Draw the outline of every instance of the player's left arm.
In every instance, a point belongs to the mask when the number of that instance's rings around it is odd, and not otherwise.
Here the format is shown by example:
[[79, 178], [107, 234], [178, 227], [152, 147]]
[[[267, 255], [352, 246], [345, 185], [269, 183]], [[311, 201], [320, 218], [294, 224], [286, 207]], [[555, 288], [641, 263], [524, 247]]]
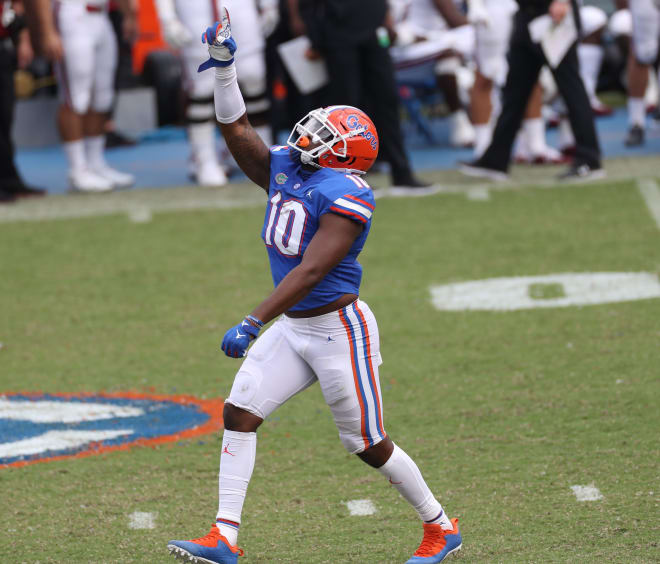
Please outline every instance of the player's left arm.
[[242, 323], [232, 328], [226, 333], [222, 343], [222, 349], [228, 356], [239, 357], [244, 356], [251, 341], [256, 338], [262, 326], [281, 314], [287, 311], [309, 294], [312, 290], [349, 252], [355, 240], [362, 232], [364, 226], [357, 222], [333, 213], [326, 213], [320, 217], [319, 228], [307, 247], [299, 265], [290, 271], [270, 295], [245, 318]]
[[202, 37], [202, 41], [208, 44], [210, 58], [198, 68], [200, 72], [213, 67], [216, 75], [215, 79], [214, 96], [216, 116], [228, 147], [239, 166], [250, 179], [268, 193], [270, 177], [270, 153], [268, 148], [248, 121], [245, 103], [238, 85], [234, 56], [237, 46], [231, 32], [230, 18], [226, 8], [223, 8], [222, 23], [217, 22], [206, 30]]

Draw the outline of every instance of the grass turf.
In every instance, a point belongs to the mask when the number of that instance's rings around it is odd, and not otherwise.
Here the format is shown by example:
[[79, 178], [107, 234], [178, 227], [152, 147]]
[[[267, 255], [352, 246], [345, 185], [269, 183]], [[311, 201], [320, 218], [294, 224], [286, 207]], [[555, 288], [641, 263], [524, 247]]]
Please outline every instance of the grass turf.
[[[366, 271], [361, 295], [378, 316], [384, 364], [381, 368], [386, 427], [393, 439], [413, 457], [450, 515], [460, 517], [465, 544], [460, 558], [466, 562], [658, 562], [658, 410], [660, 359], [660, 300], [506, 313], [434, 311], [430, 304], [429, 285], [501, 276], [610, 271], [660, 271], [660, 235], [632, 182], [614, 184], [493, 192], [489, 201], [470, 201], [461, 194], [379, 201], [370, 238], [361, 259]], [[218, 348], [222, 333], [271, 290], [271, 281], [259, 235], [263, 209], [158, 213], [150, 223], [131, 224], [122, 216], [0, 225], [3, 244], [0, 253], [0, 368], [3, 390], [56, 392], [146, 390], [211, 397], [227, 396], [238, 362], [222, 356]], [[215, 517], [219, 437], [208, 436], [179, 443], [0, 471], [4, 511], [0, 513], [0, 553], [18, 562], [167, 562], [166, 540], [202, 536]], [[246, 502], [240, 540], [248, 563], [403, 563], [417, 547], [422, 531], [412, 511], [379, 474], [344, 452], [317, 386], [283, 406], [260, 429], [257, 464]], [[371, 498], [379, 511], [370, 517], [349, 517], [344, 501]], [[156, 530], [131, 530], [126, 525], [133, 510], [156, 513]], [[569, 487], [594, 483], [605, 496], [601, 501], [578, 503]]]

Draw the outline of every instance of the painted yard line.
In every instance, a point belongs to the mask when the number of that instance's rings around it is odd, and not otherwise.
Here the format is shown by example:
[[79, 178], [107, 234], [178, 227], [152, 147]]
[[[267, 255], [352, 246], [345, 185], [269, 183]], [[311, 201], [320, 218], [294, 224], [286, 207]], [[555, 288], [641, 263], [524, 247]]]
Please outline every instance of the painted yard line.
[[148, 207], [137, 206], [128, 210], [128, 217], [131, 222], [136, 223], [147, 223], [151, 222], [153, 216], [151, 211]]
[[155, 529], [155, 514], [150, 512], [142, 512], [136, 511], [128, 516], [129, 520], [128, 526], [132, 529]]
[[660, 188], [655, 180], [645, 179], [636, 181], [638, 188], [657, 227], [660, 229]]
[[593, 484], [584, 486], [582, 485], [577, 485], [571, 486], [571, 489], [575, 495], [578, 501], [596, 501], [604, 498], [599, 490]]
[[373, 502], [369, 499], [359, 499], [357, 500], [352, 500], [345, 503], [349, 511], [350, 515], [355, 516], [364, 516], [376, 514], [377, 510]]
[[[660, 298], [660, 281], [657, 274], [644, 272], [607, 272], [603, 273], [562, 273], [532, 276], [502, 277], [430, 286], [431, 300], [435, 308], [441, 311], [510, 311], [541, 308], [549, 308], [592, 305], [640, 300], [645, 299]], [[535, 296], [534, 289], [543, 290], [544, 288], [557, 292], [546, 297], [542, 295]]]
[[490, 192], [489, 188], [483, 187], [475, 187], [473, 188], [469, 188], [466, 195], [468, 200], [475, 201], [490, 201]]
[[[125, 214], [133, 221], [147, 221], [146, 217], [152, 213], [247, 208], [265, 206], [265, 198], [262, 192], [247, 184], [235, 184], [221, 189], [180, 188], [122, 191], [100, 195], [61, 195], [0, 206], [0, 223], [42, 221], [66, 219], [89, 218], [117, 214]], [[374, 196], [378, 198], [425, 196], [439, 194], [473, 194], [496, 191], [513, 191], [541, 189], [569, 188], [573, 185], [542, 179], [521, 182], [495, 183], [434, 185], [427, 190], [407, 190], [404, 194], [399, 190], [388, 188], [374, 188]], [[628, 181], [636, 181], [638, 178], [626, 177], [622, 178], [610, 178], [594, 183], [601, 186]]]

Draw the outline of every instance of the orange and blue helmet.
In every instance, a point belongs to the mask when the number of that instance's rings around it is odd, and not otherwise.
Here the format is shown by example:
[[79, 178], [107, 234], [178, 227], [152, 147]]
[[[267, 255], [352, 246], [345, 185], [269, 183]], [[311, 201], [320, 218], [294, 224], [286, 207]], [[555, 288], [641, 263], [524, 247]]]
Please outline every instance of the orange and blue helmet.
[[351, 106], [332, 106], [313, 110], [295, 125], [286, 144], [300, 153], [302, 163], [318, 168], [330, 168], [343, 172], [357, 174], [365, 174], [376, 160], [379, 148], [378, 134], [372, 121], [363, 111]]

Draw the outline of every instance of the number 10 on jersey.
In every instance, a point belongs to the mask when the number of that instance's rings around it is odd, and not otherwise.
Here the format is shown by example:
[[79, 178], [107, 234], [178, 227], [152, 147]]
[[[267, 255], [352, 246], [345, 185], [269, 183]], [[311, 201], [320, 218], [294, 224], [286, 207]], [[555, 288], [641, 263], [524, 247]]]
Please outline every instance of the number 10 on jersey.
[[266, 245], [270, 247], [274, 246], [282, 255], [294, 257], [299, 255], [307, 221], [307, 212], [303, 204], [295, 199], [282, 200], [282, 193], [278, 191], [271, 197], [269, 215], [264, 237]]

